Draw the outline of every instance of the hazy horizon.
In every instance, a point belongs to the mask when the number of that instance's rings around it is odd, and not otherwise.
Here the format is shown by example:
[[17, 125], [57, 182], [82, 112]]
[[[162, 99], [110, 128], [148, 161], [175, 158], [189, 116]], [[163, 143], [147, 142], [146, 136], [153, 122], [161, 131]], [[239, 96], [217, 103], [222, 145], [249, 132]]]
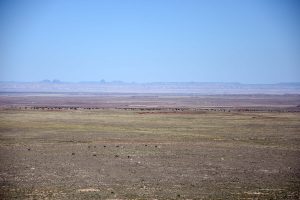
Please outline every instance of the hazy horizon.
[[253, 83], [233, 82], [215, 82], [209, 81], [205, 82], [199, 81], [163, 81], [143, 82], [129, 81], [113, 80], [109, 81], [104, 79], [100, 80], [92, 80], [72, 81], [66, 81], [58, 79], [43, 79], [45, 80], [33, 81], [12, 81], [6, 80], [8, 81], [1, 81], [0, 79], [0, 83], [47, 83], [51, 84], [58, 83], [68, 83], [72, 84], [89, 83], [106, 84], [111, 83], [130, 84], [156, 84], [154, 83], [160, 84], [158, 83], [166, 84], [170, 84], [174, 83], [179, 84], [232, 84], [251, 85], [268, 85], [287, 84], [300, 84], [300, 80], [299, 82], [282, 82], [262, 83]]
[[37, 82], [47, 79], [51, 80], [56, 79], [67, 82], [92, 82], [104, 79], [109, 82], [116, 81], [143, 83], [160, 82], [218, 82], [222, 83], [235, 82], [246, 84], [268, 84], [300, 82], [300, 21], [300, 3], [294, 0], [282, 1], [278, 0], [228, 1], [165, 0], [141, 1], [128, 0], [76, 1], [37, 1], [33, 0], [23, 1], [0, 1], [0, 12], [0, 81], [29, 82]]

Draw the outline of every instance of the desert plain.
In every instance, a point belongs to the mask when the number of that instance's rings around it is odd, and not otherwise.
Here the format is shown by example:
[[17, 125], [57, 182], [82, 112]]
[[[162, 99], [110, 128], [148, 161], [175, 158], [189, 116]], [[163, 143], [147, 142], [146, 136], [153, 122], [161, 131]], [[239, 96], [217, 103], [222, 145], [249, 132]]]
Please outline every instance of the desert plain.
[[131, 94], [107, 94], [33, 93], [1, 93], [0, 101], [0, 199], [7, 199], [300, 199], [300, 95], [183, 95], [145, 94], [141, 95]]

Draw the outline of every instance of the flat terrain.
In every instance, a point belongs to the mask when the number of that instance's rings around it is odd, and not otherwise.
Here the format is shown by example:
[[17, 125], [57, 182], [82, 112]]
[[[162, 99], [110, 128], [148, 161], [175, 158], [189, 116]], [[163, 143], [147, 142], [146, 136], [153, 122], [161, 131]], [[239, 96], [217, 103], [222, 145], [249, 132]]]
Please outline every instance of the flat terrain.
[[191, 95], [183, 94], [127, 94], [105, 93], [15, 93], [11, 93], [0, 93], [0, 107], [50, 107], [48, 108], [57, 107], [63, 107], [98, 108], [193, 108], [207, 108], [211, 107], [216, 108], [216, 107], [229, 108], [257, 108], [261, 109], [266, 108], [271, 108], [290, 109], [300, 111], [300, 94], [290, 95], [269, 95], [259, 94], [255, 95], [251, 94], [247, 95], [203, 95], [189, 94]]
[[[233, 106], [228, 109], [213, 108], [215, 102], [222, 102], [220, 97], [204, 97], [210, 109], [199, 102], [202, 97], [177, 97], [165, 102], [158, 100], [172, 97], [156, 97], [155, 101], [145, 97], [107, 98], [107, 103], [101, 107], [101, 97], [92, 105], [87, 97], [67, 98], [50, 105], [46, 102], [52, 97], [14, 96], [0, 96], [1, 106], [0, 119], [0, 199], [300, 199], [300, 114], [298, 110], [299, 96], [276, 96], [271, 100], [263, 96], [253, 97], [253, 102], [242, 96], [236, 98], [230, 97], [235, 104], [248, 109], [237, 109]], [[123, 106], [131, 103], [125, 98], [137, 98], [133, 106]], [[186, 100], [194, 98], [194, 102], [185, 104]], [[172, 102], [178, 103], [169, 107], [165, 103]], [[79, 106], [71, 110], [69, 106]], [[149, 106], [140, 102], [148, 102]], [[79, 104], [77, 98], [84, 104]], [[98, 109], [83, 109], [90, 107]], [[55, 95], [57, 99], [63, 98]]]

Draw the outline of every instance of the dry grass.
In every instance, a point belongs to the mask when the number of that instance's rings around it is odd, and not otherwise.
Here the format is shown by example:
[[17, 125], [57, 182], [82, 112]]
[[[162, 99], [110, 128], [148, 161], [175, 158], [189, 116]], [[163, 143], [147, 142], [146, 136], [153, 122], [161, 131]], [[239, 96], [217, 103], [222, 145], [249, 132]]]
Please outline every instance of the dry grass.
[[14, 198], [29, 199], [44, 199], [48, 198], [61, 199], [91, 199], [95, 198], [150, 199], [154, 198], [167, 199], [185, 198], [212, 199], [222, 198], [239, 199], [247, 198], [262, 199], [292, 199], [299, 198], [299, 194], [300, 113], [273, 113], [261, 112], [245, 113], [241, 112], [165, 113], [149, 113], [138, 111], [129, 111], [110, 109], [102, 110], [51, 111], [33, 110], [2, 110], [0, 114], [0, 157], [2, 164], [0, 168], [0, 197], [10, 199]]

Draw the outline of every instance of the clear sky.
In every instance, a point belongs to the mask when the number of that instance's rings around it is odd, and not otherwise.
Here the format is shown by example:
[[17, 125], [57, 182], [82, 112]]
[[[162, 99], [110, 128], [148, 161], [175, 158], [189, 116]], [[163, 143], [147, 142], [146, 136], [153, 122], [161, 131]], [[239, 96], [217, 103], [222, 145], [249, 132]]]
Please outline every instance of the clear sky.
[[57, 79], [74, 82], [81, 81], [119, 80], [129, 82], [145, 82], [168, 81], [186, 82], [190, 81], [209, 82], [273, 83], [282, 82], [300, 82], [300, 3], [296, 0], [158, 0], [45, 0], [6, 0], [0, 0], [0, 81], [39, 81], [45, 79]]

